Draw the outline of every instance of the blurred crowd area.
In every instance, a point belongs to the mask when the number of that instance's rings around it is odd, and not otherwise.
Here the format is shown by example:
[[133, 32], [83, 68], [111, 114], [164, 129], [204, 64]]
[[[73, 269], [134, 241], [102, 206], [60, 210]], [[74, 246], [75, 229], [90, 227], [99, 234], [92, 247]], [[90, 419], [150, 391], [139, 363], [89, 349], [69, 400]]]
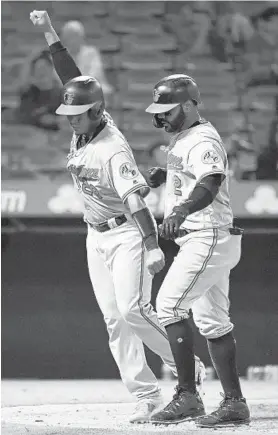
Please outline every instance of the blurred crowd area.
[[278, 65], [278, 2], [246, 1], [199, 1], [189, 2], [161, 1], [131, 2], [113, 1], [31, 2], [1, 1], [2, 48], [2, 98], [1, 102], [2, 122], [2, 180], [21, 179], [62, 178], [66, 176], [65, 166], [71, 135], [71, 131], [66, 119], [54, 114], [60, 102], [61, 85], [55, 73], [44, 38], [30, 22], [29, 15], [33, 9], [47, 9], [58, 34], [84, 74], [95, 76], [103, 85], [107, 109], [129, 141], [140, 169], [152, 166], [165, 165], [169, 138], [164, 132], [153, 127], [151, 116], [144, 111], [152, 99], [152, 88], [159, 79], [172, 73], [184, 73], [192, 76], [199, 85], [203, 102], [201, 109], [202, 116], [213, 123], [222, 136], [229, 157], [231, 174], [236, 180], [277, 179], [278, 169], [277, 133], [278, 117], [278, 96], [277, 87]]

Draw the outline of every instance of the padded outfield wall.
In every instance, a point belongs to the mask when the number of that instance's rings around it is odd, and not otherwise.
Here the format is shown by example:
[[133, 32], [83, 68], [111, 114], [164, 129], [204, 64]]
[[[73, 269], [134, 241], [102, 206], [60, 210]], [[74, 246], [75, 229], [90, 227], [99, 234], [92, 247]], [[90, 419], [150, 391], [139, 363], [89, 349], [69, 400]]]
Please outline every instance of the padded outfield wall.
[[[7, 378], [17, 377], [60, 378], [118, 378], [118, 371], [108, 348], [107, 335], [102, 316], [94, 298], [87, 271], [85, 245], [85, 233], [79, 231], [83, 224], [79, 224], [75, 232], [65, 233], [62, 228], [59, 233], [14, 233], [9, 236], [9, 244], [2, 244], [2, 377]], [[278, 270], [277, 266], [278, 250], [278, 232], [271, 232], [266, 229], [259, 232], [247, 230], [243, 240], [243, 250], [241, 262], [231, 274], [231, 316], [236, 325], [235, 333], [238, 345], [238, 357], [240, 373], [244, 376], [248, 365], [277, 364], [278, 358], [277, 344], [278, 340]], [[155, 277], [153, 285], [153, 301], [165, 273], [176, 252], [176, 247], [172, 242], [161, 241], [161, 246], [166, 254], [167, 262], [165, 270]], [[206, 364], [210, 363], [204, 339], [196, 333], [196, 351], [202, 358]], [[148, 351], [148, 358], [156, 374], [160, 374], [160, 359]]]

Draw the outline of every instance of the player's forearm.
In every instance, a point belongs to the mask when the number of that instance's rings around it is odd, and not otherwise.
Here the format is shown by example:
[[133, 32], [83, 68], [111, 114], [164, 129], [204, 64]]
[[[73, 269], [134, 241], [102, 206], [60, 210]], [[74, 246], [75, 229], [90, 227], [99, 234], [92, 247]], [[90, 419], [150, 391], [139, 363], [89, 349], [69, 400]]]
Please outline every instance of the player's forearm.
[[52, 56], [54, 67], [59, 77], [63, 84], [76, 77], [82, 75], [81, 71], [80, 71], [72, 57], [69, 53], [67, 49], [63, 46], [59, 39], [58, 41], [50, 45], [50, 52]]
[[216, 175], [207, 176], [196, 185], [189, 197], [186, 201], [173, 208], [173, 212], [177, 212], [185, 216], [185, 219], [189, 215], [202, 210], [211, 204], [215, 198], [218, 193], [221, 184], [223, 180], [223, 174], [214, 174]]
[[179, 213], [184, 216], [185, 219], [188, 215], [189, 215], [202, 210], [208, 206], [212, 203], [214, 198], [213, 197], [210, 191], [202, 187], [196, 187], [193, 191], [189, 198], [184, 202], [173, 208], [173, 212], [178, 213]]
[[55, 30], [52, 26], [49, 29], [49, 31], [45, 32], [44, 35], [47, 43], [49, 47], [53, 44], [59, 41], [60, 41], [60, 39]]
[[137, 193], [129, 195], [126, 201], [133, 219], [137, 226], [142, 236], [145, 247], [148, 251], [155, 249], [158, 249], [157, 229], [156, 228], [154, 219], [152, 215], [146, 205], [144, 199]]

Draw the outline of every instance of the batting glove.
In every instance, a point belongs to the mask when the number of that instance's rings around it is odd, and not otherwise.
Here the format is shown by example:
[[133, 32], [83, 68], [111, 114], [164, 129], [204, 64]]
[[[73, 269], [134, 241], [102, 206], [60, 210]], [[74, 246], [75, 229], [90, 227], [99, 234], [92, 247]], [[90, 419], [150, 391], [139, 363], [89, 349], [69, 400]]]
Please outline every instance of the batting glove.
[[166, 179], [166, 175], [167, 173], [166, 169], [161, 168], [157, 167], [152, 167], [154, 168], [149, 169], [145, 175], [145, 180], [146, 178], [147, 183], [150, 187], [155, 188], [159, 187], [161, 184], [165, 183]]
[[166, 239], [173, 240], [178, 237], [178, 232], [180, 227], [186, 218], [186, 215], [180, 211], [176, 210], [171, 213], [168, 217], [164, 219], [162, 225], [159, 226], [159, 233], [162, 238]]

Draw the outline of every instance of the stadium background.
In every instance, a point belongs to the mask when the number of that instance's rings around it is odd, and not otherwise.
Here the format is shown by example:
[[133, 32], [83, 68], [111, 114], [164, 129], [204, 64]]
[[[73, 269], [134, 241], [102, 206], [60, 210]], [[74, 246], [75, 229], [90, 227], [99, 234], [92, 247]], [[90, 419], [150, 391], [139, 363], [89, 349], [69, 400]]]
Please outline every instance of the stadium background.
[[[69, 144], [70, 130], [66, 128], [56, 132], [46, 132], [29, 125], [18, 125], [2, 116], [2, 373], [2, 377], [61, 378], [118, 378], [118, 372], [109, 350], [104, 323], [91, 289], [86, 266], [85, 239], [85, 228], [82, 222], [80, 204], [72, 189], [70, 179], [60, 162], [61, 153], [66, 155]], [[69, 19], [80, 19], [85, 27], [88, 41], [100, 49], [108, 80], [115, 90], [108, 106], [108, 110], [129, 140], [139, 165], [144, 170], [150, 161], [149, 147], [154, 142], [164, 141], [159, 131], [154, 129], [144, 110], [150, 100], [152, 85], [163, 75], [188, 71], [199, 83], [204, 105], [201, 113], [216, 126], [225, 139], [234, 133], [234, 121], [241, 113], [245, 121], [253, 125], [257, 156], [268, 140], [270, 123], [273, 116], [275, 85], [264, 85], [249, 89], [239, 86], [242, 70], [217, 62], [209, 53], [192, 56], [186, 62], [175, 35], [163, 30], [163, 23], [167, 14], [178, 14], [184, 2], [143, 2], [115, 2], [1, 2], [2, 50], [2, 114], [16, 107], [18, 96], [15, 90], [22, 66], [31, 50], [46, 48], [43, 36], [37, 33], [29, 21], [29, 12], [34, 9], [47, 9], [57, 30]], [[232, 200], [237, 223], [245, 228], [242, 260], [231, 276], [231, 314], [236, 326], [240, 373], [244, 376], [249, 365], [278, 364], [278, 307], [277, 284], [278, 232], [277, 227], [278, 205], [278, 182], [268, 176], [258, 177], [254, 171], [243, 179], [233, 178], [231, 184]], [[153, 288], [153, 303], [163, 277], [176, 251], [175, 244], [161, 240], [161, 245], [166, 255], [167, 263], [165, 270], [155, 277]], [[151, 193], [148, 201], [159, 222], [163, 203], [163, 190], [156, 189]], [[245, 14], [252, 15], [265, 6], [267, 2], [240, 2]], [[210, 364], [204, 340], [196, 333], [196, 351], [206, 364]], [[160, 360], [148, 351], [148, 357], [155, 372], [160, 374]], [[203, 10], [205, 2], [194, 2], [196, 9]]]

